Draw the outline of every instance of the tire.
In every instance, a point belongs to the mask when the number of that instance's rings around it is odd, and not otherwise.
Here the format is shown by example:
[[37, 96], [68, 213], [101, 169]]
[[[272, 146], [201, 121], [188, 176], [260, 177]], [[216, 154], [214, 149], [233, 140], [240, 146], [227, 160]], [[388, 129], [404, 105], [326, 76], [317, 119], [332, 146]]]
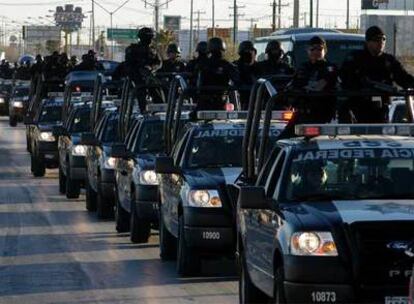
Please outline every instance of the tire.
[[108, 198], [103, 196], [101, 185], [101, 181], [99, 177], [98, 176], [97, 187], [97, 217], [100, 219], [106, 219], [113, 218], [114, 216], [114, 211], [113, 202]]
[[115, 219], [116, 229], [118, 233], [129, 232], [130, 229], [129, 224], [130, 224], [129, 219], [130, 215], [129, 214], [119, 203], [117, 191], [115, 193]]
[[248, 273], [244, 254], [242, 251], [240, 259], [241, 259], [239, 267], [240, 271], [239, 280], [239, 304], [262, 303], [269, 303], [269, 297], [256, 287], [251, 280], [249, 273]]
[[135, 205], [136, 203], [135, 197], [135, 193], [133, 193], [132, 196], [131, 208], [130, 221], [130, 239], [132, 243], [148, 243], [149, 238], [151, 233], [151, 223], [147, 220], [138, 217], [138, 216]]
[[80, 182], [75, 180], [71, 179], [70, 172], [70, 167], [68, 162], [67, 166], [66, 183], [66, 197], [69, 199], [75, 199], [79, 198], [80, 192]]
[[177, 272], [179, 275], [184, 277], [198, 275], [201, 269], [201, 261], [199, 255], [187, 245], [185, 238], [184, 227], [184, 220], [183, 216], [179, 216], [179, 227], [177, 251]]
[[59, 166], [59, 193], [62, 194], [66, 194], [66, 176], [64, 174], [62, 169], [60, 165]]
[[17, 125], [17, 118], [14, 116], [10, 116], [9, 119], [9, 125], [12, 127], [16, 127]]
[[174, 260], [177, 258], [177, 240], [168, 230], [165, 226], [163, 219], [161, 208], [160, 209], [159, 231], [160, 253], [160, 257], [163, 261]]
[[40, 159], [39, 153], [37, 151], [31, 154], [31, 166], [32, 172], [34, 177], [43, 177], [45, 174], [46, 170], [44, 162]]
[[86, 209], [90, 212], [95, 212], [97, 209], [97, 194], [92, 188], [90, 185], [89, 180], [90, 179], [86, 178], [86, 201]]
[[274, 282], [274, 297], [272, 303], [279, 304], [285, 304], [286, 302], [285, 294], [284, 290], [284, 286], [283, 281], [284, 283], [284, 270], [282, 266], [280, 266], [275, 269]]

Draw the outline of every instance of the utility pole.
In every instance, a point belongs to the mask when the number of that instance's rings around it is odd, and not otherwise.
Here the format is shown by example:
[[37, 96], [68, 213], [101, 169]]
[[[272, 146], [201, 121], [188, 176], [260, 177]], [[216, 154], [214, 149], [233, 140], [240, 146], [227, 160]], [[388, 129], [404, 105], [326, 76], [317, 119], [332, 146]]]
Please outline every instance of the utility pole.
[[193, 11], [194, 9], [193, 4], [193, 0], [191, 0], [190, 3], [190, 25], [189, 42], [189, 55], [192, 56], [193, 42]]
[[294, 0], [293, 15], [293, 27], [297, 28], [298, 26], [299, 28], [299, 0]]
[[[282, 13], [281, 11], [282, 7], [286, 7], [290, 5], [288, 4], [282, 4], [282, 0], [278, 0], [278, 3], [276, 3], [276, 0], [273, 0], [273, 3], [269, 5], [273, 6], [272, 7], [272, 31], [275, 31], [276, 29], [276, 17], [277, 19], [277, 28], [280, 29], [281, 27]], [[277, 8], [277, 13], [276, 11]]]
[[313, 25], [313, 0], [310, 0], [310, 19], [309, 25], [312, 29]]
[[146, 9], [147, 5], [153, 8], [154, 10], [154, 28], [157, 33], [159, 30], [159, 23], [160, 11], [165, 5], [168, 9], [168, 3], [169, 3], [173, 0], [167, 0], [164, 2], [160, 2], [160, 0], [154, 0], [154, 2], [150, 2], [147, 0], [142, 0]]
[[214, 38], [216, 36], [215, 25], [215, 0], [212, 0], [212, 34]]
[[346, 29], [349, 29], [350, 27], [350, 5], [349, 0], [347, 0], [347, 4], [346, 17]]
[[237, 43], [238, 25], [238, 19], [240, 16], [244, 16], [244, 14], [239, 14], [238, 11], [239, 8], [245, 8], [245, 6], [238, 6], [237, 4], [237, 0], [234, 0], [233, 7], [229, 7], [232, 9], [233, 9], [233, 14], [229, 16], [233, 16], [233, 43], [235, 48]]
[[[276, 4], [276, 0], [273, 0], [272, 7], [272, 31], [275, 31], [276, 29], [276, 6], [277, 6]], [[280, 15], [279, 18], [280, 20]]]
[[95, 2], [96, 1], [92, 0], [92, 8], [91, 19], [92, 35], [92, 47], [91, 47], [95, 52]]
[[196, 38], [197, 44], [200, 40], [200, 16], [201, 14], [205, 14], [205, 12], [203, 11], [198, 10], [196, 11], [197, 19], [197, 40]]
[[319, 0], [316, 0], [316, 28], [320, 27], [319, 26]]

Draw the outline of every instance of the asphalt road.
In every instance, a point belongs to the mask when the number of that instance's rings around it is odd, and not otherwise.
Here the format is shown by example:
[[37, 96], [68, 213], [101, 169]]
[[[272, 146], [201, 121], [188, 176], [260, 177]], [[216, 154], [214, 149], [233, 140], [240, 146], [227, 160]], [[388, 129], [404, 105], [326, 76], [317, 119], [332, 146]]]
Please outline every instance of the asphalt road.
[[48, 170], [45, 178], [33, 178], [30, 173], [30, 158], [25, 149], [25, 134], [24, 127], [10, 128], [5, 118], [0, 118], [0, 303], [162, 303], [238, 303], [236, 281], [234, 264], [230, 261], [205, 261], [203, 265], [203, 275], [196, 278], [179, 278], [176, 273], [174, 262], [163, 262], [159, 259], [158, 236], [155, 231], [149, 244], [139, 245], [131, 244], [127, 235], [116, 234], [113, 221], [97, 221], [95, 214], [88, 213], [85, 208], [84, 195], [78, 200], [69, 200], [58, 194], [57, 170]]

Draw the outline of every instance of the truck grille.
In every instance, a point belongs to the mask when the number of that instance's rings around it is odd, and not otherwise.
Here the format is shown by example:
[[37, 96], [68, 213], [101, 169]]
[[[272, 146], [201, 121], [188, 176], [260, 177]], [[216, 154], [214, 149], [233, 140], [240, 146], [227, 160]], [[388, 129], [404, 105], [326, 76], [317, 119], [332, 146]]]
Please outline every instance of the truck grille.
[[413, 265], [414, 259], [408, 257], [404, 252], [404, 244], [414, 241], [414, 222], [394, 222], [355, 223], [350, 226], [352, 235], [356, 245], [354, 254], [357, 258], [356, 273], [360, 283], [364, 285], [375, 285], [379, 284], [400, 285], [408, 286], [409, 279]]

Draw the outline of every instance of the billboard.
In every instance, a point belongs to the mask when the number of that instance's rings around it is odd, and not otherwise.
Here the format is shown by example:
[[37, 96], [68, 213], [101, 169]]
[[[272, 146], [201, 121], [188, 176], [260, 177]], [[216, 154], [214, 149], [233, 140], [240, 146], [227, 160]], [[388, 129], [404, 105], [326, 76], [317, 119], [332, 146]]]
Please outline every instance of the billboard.
[[414, 5], [413, 1], [401, 0], [362, 0], [361, 5], [361, 9], [364, 10], [414, 10]]
[[63, 7], [61, 6], [56, 7], [56, 10], [54, 15], [56, 24], [66, 31], [75, 31], [81, 28], [83, 20], [84, 20], [85, 16], [82, 12], [82, 7], [74, 7], [73, 5], [69, 4]]
[[35, 43], [44, 42], [48, 40], [59, 41], [60, 41], [61, 37], [61, 28], [57, 26], [23, 26], [23, 39], [28, 43]]
[[170, 16], [164, 15], [164, 29], [167, 30], [175, 32], [179, 31], [181, 28], [181, 16]]

